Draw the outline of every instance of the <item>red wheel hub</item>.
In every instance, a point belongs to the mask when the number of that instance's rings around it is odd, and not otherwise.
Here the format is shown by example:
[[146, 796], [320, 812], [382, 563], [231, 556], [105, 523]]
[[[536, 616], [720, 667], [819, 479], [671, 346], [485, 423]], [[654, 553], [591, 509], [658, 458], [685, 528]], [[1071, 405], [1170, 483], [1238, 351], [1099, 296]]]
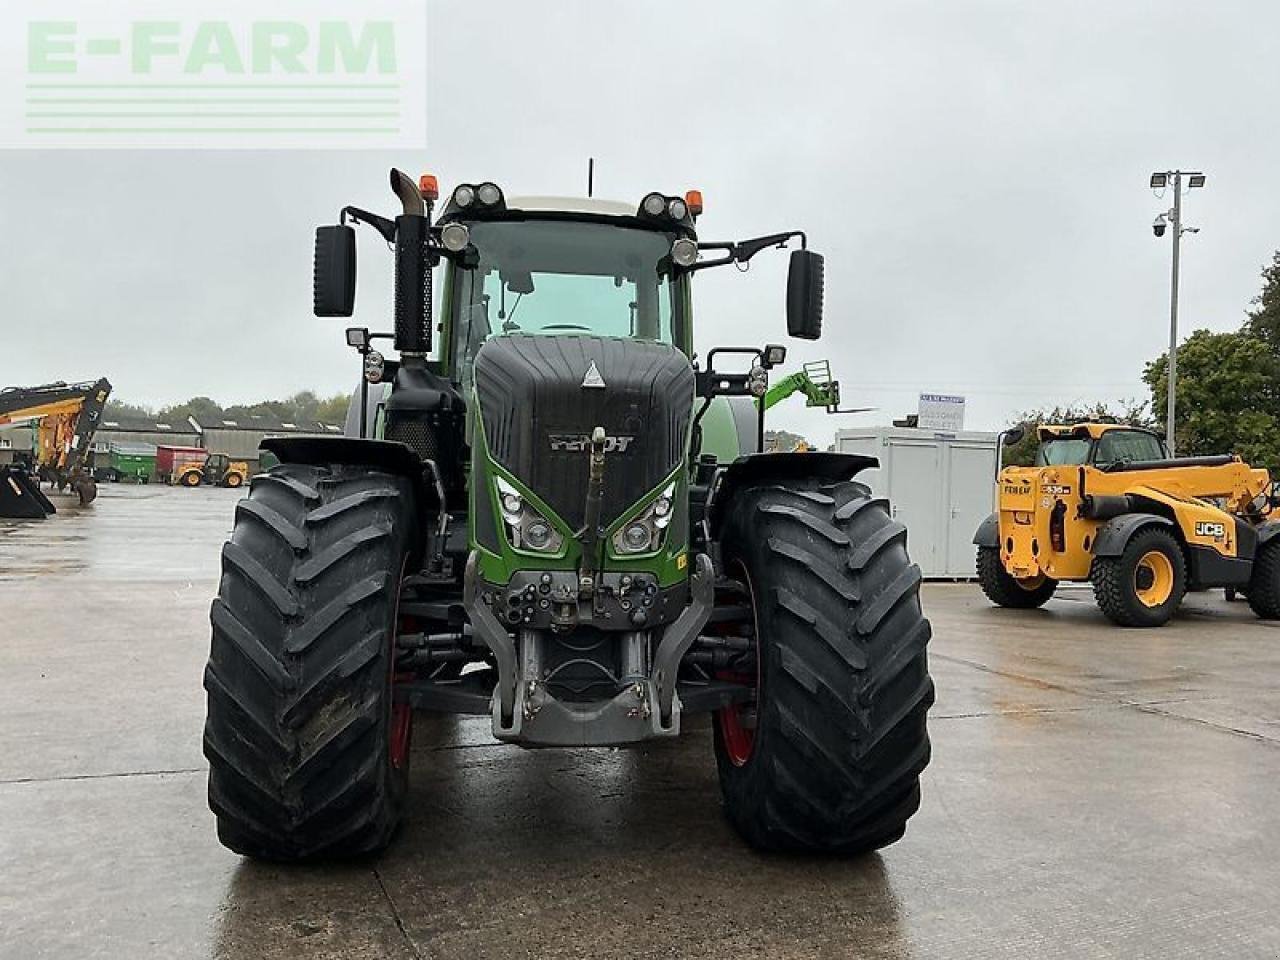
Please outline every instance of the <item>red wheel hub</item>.
[[[761, 659], [754, 592], [748, 573], [742, 563], [738, 562], [737, 567], [749, 595], [751, 615], [748, 625], [756, 648], [756, 669], [754, 675], [722, 670], [715, 675], [717, 679], [748, 685], [753, 688], [756, 694], [753, 702], [734, 704], [719, 710], [716, 715], [722, 741], [726, 754], [734, 766], [741, 767], [748, 763], [754, 751], [760, 689]], [[741, 628], [742, 624], [726, 624], [727, 630], [732, 631], [735, 625]]]
[[[745, 722], [749, 704], [735, 704], [717, 711], [717, 720], [726, 753], [733, 764], [739, 767], [744, 766], [749, 760], [754, 750], [755, 736], [754, 725], [750, 726]], [[719, 679], [735, 679], [740, 681], [746, 678], [723, 675]]]

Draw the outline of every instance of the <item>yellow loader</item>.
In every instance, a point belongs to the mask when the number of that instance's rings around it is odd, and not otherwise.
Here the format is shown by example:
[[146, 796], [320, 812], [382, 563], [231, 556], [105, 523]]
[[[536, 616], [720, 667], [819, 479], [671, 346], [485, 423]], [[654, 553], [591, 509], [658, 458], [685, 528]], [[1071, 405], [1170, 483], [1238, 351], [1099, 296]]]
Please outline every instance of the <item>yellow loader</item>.
[[1122, 424], [1081, 423], [1038, 427], [1040, 445], [1035, 466], [1004, 468], [997, 479], [997, 509], [976, 532], [978, 577], [985, 595], [1003, 607], [1032, 608], [1045, 604], [1061, 581], [1090, 581], [1099, 607], [1110, 620], [1125, 627], [1159, 627], [1171, 618], [1187, 590], [1219, 587], [1244, 592], [1255, 614], [1266, 619], [1280, 619], [1280, 522], [1268, 520], [1276, 503], [1269, 474], [1231, 455], [1170, 459], [1158, 434]]

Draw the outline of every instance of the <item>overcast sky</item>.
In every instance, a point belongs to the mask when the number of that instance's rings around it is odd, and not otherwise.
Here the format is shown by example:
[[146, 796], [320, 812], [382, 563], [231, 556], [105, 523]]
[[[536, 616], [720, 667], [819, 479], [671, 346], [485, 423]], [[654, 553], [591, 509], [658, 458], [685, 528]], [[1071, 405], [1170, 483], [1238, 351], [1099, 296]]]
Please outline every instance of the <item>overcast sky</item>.
[[[347, 203], [393, 212], [385, 170], [434, 171], [445, 189], [459, 180], [495, 179], [510, 193], [582, 193], [588, 154], [597, 157], [597, 195], [637, 202], [646, 191], [704, 191], [703, 239], [726, 239], [801, 227], [827, 259], [826, 336], [815, 344], [790, 341], [794, 361], [830, 357], [849, 403], [880, 408], [873, 414], [833, 418], [792, 406], [772, 421], [826, 443], [836, 426], [882, 423], [913, 410], [920, 390], [965, 394], [970, 428], [995, 427], [1026, 406], [1145, 396], [1139, 373], [1167, 340], [1169, 238], [1154, 240], [1150, 221], [1168, 206], [1145, 186], [1152, 169], [1202, 167], [1210, 179], [1186, 203], [1186, 219], [1203, 229], [1184, 243], [1183, 328], [1233, 329], [1259, 287], [1259, 271], [1280, 243], [1276, 177], [1280, 167], [1280, 3], [1087, 2], [698, 2], [525, 0], [503, 3], [430, 2], [428, 150], [417, 153], [100, 151], [0, 152], [1, 385], [109, 376], [120, 399], [157, 405], [204, 393], [226, 403], [348, 387], [357, 372], [337, 321], [310, 314], [312, 229]], [[784, 340], [784, 255], [765, 252], [746, 275], [727, 270], [698, 275], [697, 347]], [[356, 321], [377, 328], [390, 327], [391, 256], [364, 230]]]

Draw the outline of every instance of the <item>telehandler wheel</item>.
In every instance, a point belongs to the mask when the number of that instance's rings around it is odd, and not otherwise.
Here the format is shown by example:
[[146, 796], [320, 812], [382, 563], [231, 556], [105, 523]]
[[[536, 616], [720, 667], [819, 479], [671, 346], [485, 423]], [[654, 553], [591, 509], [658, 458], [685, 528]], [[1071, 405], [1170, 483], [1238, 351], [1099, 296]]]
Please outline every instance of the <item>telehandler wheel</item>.
[[1271, 620], [1280, 619], [1280, 540], [1270, 540], [1259, 549], [1254, 561], [1248, 588], [1244, 593], [1251, 608], [1259, 618]]
[[228, 473], [224, 479], [223, 484], [225, 487], [232, 488], [238, 488], [243, 485], [244, 479], [239, 473]]
[[204, 682], [209, 697], [203, 749], [210, 764], [209, 799], [223, 844], [240, 854], [274, 860], [346, 857], [371, 853], [387, 846], [400, 820], [407, 782], [412, 714], [407, 704], [393, 704], [393, 647], [398, 615], [398, 598], [415, 517], [411, 488], [404, 478], [366, 468], [283, 465], [255, 478], [248, 497], [238, 504], [230, 541], [224, 546], [220, 590], [211, 608], [212, 646]]
[[1018, 579], [1008, 574], [1000, 558], [998, 548], [980, 547], [977, 553], [976, 567], [980, 586], [987, 598], [999, 606], [1018, 609], [1029, 609], [1041, 607], [1054, 595], [1059, 581], [1042, 575], [1033, 579]]
[[790, 488], [771, 486], [742, 490], [731, 507], [721, 537], [726, 576], [743, 585], [745, 623], [730, 625], [756, 638], [755, 702], [719, 711], [714, 724], [717, 765], [727, 818], [748, 842], [760, 849], [852, 854], [876, 849], [898, 840], [920, 801], [919, 776], [931, 757], [925, 717], [935, 697], [925, 652], [931, 629], [919, 602], [920, 570], [907, 559], [905, 527], [889, 518], [886, 501], [871, 498], [866, 487], [853, 481], [827, 485], [813, 482]]
[[1148, 527], [1135, 533], [1118, 557], [1094, 557], [1090, 576], [1097, 604], [1104, 614], [1116, 624], [1126, 627], [1153, 627], [1162, 625], [1172, 618], [1186, 591], [1186, 566], [1181, 547], [1171, 533], [1158, 527]]
[[182, 475], [180, 481], [183, 486], [190, 487], [196, 487], [200, 485], [201, 481], [201, 475], [195, 471], [191, 471]]

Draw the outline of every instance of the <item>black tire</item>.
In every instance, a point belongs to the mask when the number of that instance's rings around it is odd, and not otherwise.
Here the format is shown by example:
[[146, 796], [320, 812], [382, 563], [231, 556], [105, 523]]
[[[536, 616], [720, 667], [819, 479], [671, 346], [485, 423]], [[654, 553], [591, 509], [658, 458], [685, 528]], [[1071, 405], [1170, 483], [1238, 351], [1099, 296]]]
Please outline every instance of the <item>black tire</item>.
[[[414, 522], [412, 490], [404, 478], [360, 467], [316, 467], [285, 464], [255, 478], [248, 496], [238, 504], [233, 532], [223, 550], [221, 587], [211, 609], [212, 645], [204, 682], [209, 697], [203, 749], [210, 764], [209, 799], [223, 844], [242, 855], [274, 860], [347, 857], [374, 853], [387, 845], [400, 822], [408, 775], [407, 731], [394, 740], [401, 755], [393, 762], [392, 648], [398, 595]], [[401, 706], [395, 716], [403, 722], [410, 716]]]
[[1018, 609], [1029, 609], [1041, 607], [1055, 594], [1059, 581], [1043, 576], [1030, 585], [1009, 575], [1002, 562], [997, 547], [978, 547], [976, 565], [980, 587], [989, 600], [1002, 607]]
[[1245, 595], [1251, 609], [1260, 619], [1275, 620], [1280, 619], [1280, 539], [1275, 539], [1264, 544], [1258, 551], [1255, 557], [1248, 588]]
[[[1172, 618], [1186, 591], [1186, 564], [1180, 545], [1171, 533], [1160, 527], [1151, 526], [1140, 529], [1132, 536], [1119, 557], [1094, 557], [1090, 575], [1097, 605], [1110, 620], [1123, 627], [1144, 628], [1161, 626]], [[1157, 605], [1148, 606], [1140, 597], [1139, 566], [1143, 558], [1152, 551], [1166, 556], [1171, 569], [1172, 584], [1166, 599]]]
[[750, 844], [761, 849], [856, 854], [885, 846], [900, 838], [920, 802], [919, 777], [931, 757], [925, 718], [935, 696], [925, 653], [931, 630], [919, 602], [920, 570], [907, 559], [905, 527], [890, 519], [886, 500], [871, 499], [865, 486], [852, 482], [820, 485], [816, 482], [791, 488], [759, 487], [739, 492], [726, 518], [721, 543], [726, 576], [746, 581], [753, 601], [759, 659], [755, 733], [748, 757], [736, 759], [727, 743], [723, 713], [713, 722], [719, 778], [727, 819]]

